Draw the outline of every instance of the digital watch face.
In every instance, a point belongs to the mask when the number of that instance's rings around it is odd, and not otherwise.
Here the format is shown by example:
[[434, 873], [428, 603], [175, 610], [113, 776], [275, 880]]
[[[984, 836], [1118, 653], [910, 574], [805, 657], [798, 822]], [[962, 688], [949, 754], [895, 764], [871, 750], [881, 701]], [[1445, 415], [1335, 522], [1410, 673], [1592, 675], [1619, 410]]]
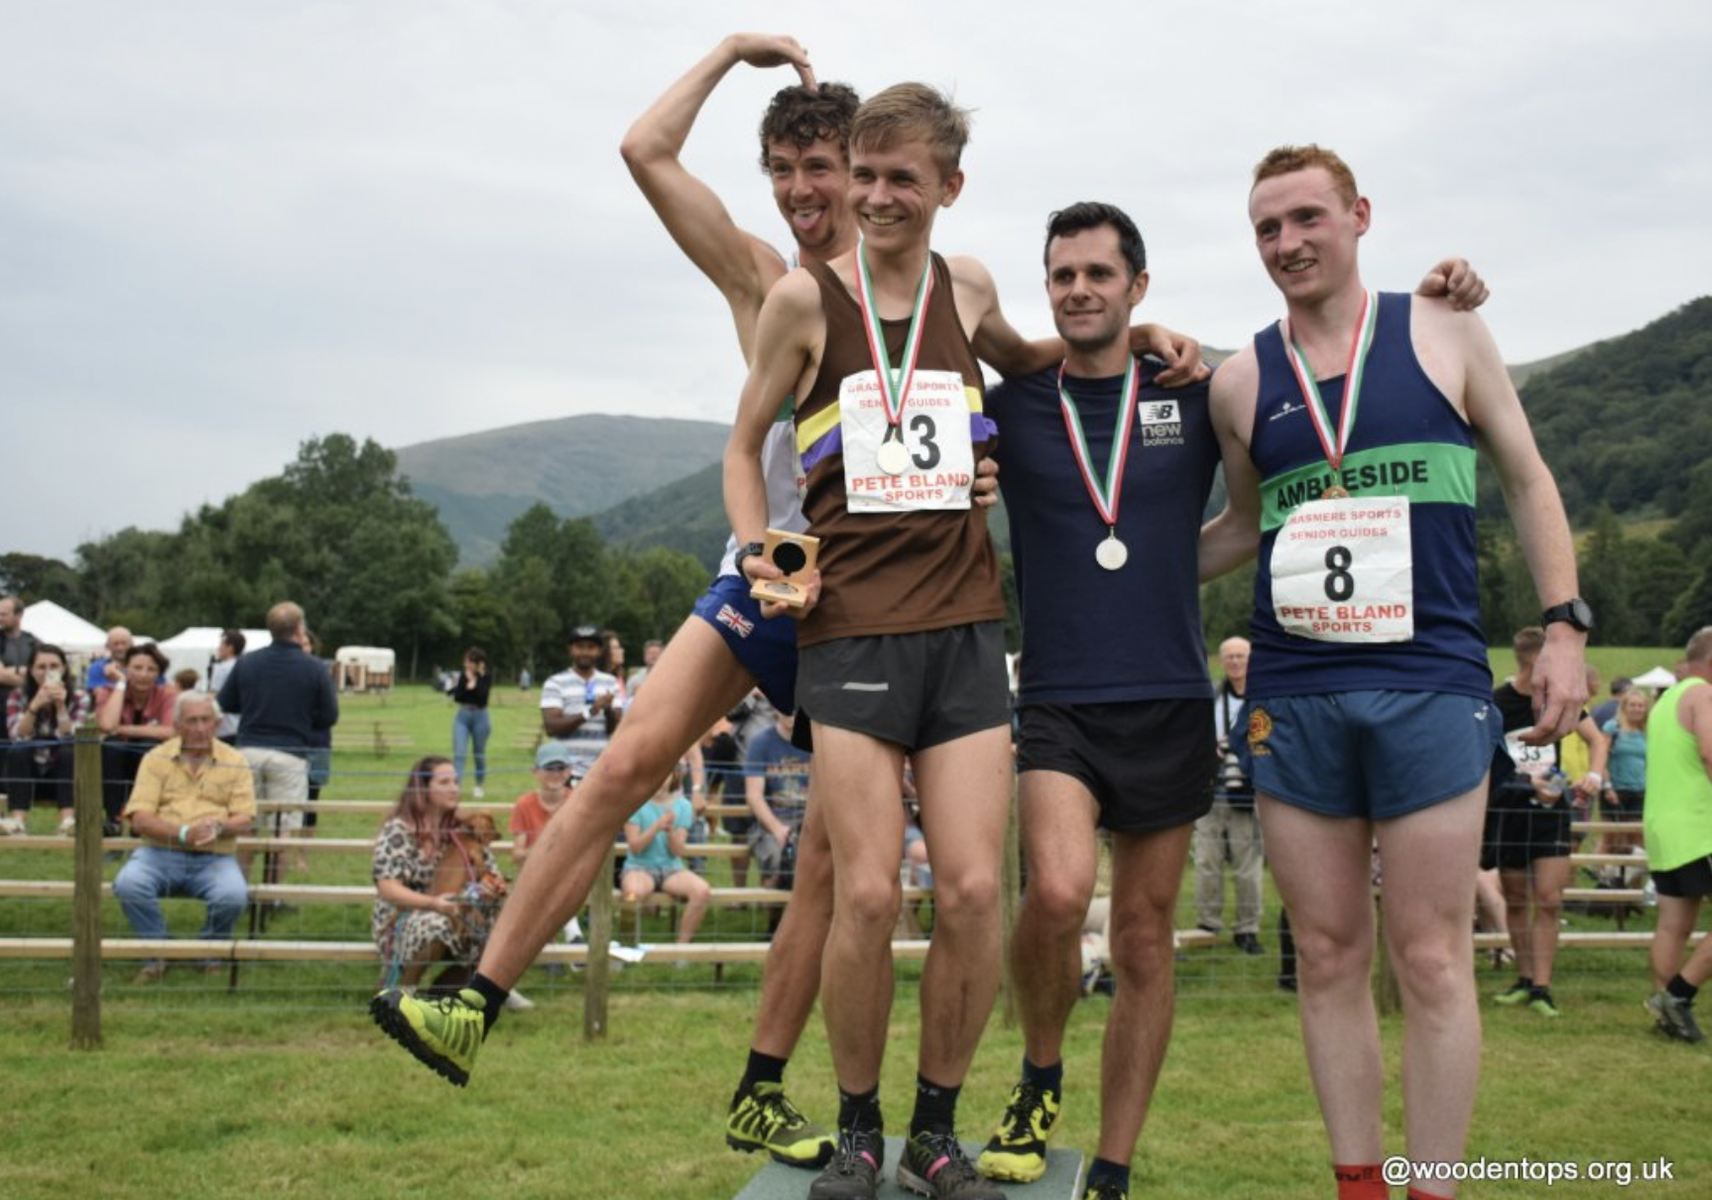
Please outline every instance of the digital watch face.
[[772, 561], [775, 566], [787, 575], [793, 574], [806, 566], [807, 556], [801, 545], [788, 541], [779, 543], [775, 548], [772, 555]]

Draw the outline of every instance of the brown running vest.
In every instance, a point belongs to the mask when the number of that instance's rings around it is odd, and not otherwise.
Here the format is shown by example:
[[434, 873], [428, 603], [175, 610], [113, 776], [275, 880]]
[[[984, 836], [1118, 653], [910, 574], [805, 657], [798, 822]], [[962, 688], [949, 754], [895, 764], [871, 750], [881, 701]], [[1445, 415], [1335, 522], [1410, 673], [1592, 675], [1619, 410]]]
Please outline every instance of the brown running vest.
[[[816, 262], [808, 267], [819, 283], [826, 326], [825, 348], [814, 385], [795, 413], [807, 481], [804, 510], [810, 533], [821, 539], [819, 563], [823, 584], [819, 605], [799, 623], [799, 644], [806, 646], [844, 637], [921, 632], [1002, 618], [1005, 614], [997, 558], [989, 537], [985, 509], [853, 514], [847, 511], [841, 436], [836, 423], [807, 446], [800, 437], [805, 426], [818, 430], [838, 409], [840, 385], [846, 377], [874, 369], [860, 309], [854, 296], [829, 267]], [[960, 323], [949, 267], [942, 257], [933, 254], [934, 283], [918, 360], [918, 369], [956, 371], [977, 396], [984, 396], [982, 373]], [[997, 432], [980, 411], [971, 411], [974, 457], [977, 462], [996, 444]], [[899, 365], [910, 322], [904, 319], [881, 321], [891, 362]]]

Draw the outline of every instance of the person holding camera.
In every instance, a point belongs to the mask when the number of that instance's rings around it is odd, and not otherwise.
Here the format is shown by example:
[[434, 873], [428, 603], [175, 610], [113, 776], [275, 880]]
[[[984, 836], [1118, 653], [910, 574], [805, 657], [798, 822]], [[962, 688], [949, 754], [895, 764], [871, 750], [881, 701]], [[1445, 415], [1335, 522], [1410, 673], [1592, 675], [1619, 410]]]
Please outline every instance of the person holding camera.
[[29, 660], [23, 685], [7, 694], [6, 731], [12, 742], [6, 749], [4, 779], [9, 811], [0, 820], [0, 834], [25, 834], [28, 811], [34, 797], [50, 790], [60, 811], [59, 834], [68, 835], [74, 828], [73, 758], [71, 743], [77, 728], [87, 719], [90, 709], [90, 693], [78, 689], [75, 675], [69, 670], [65, 654], [57, 645], [38, 644]]
[[1232, 942], [1245, 953], [1256, 956], [1264, 951], [1257, 937], [1261, 919], [1263, 884], [1263, 844], [1253, 785], [1238, 754], [1245, 734], [1243, 709], [1250, 644], [1244, 637], [1231, 637], [1220, 644], [1219, 657], [1225, 677], [1215, 696], [1214, 715], [1220, 760], [1212, 809], [1196, 823], [1193, 845], [1196, 863], [1195, 886], [1198, 928], [1212, 933], [1223, 932], [1224, 875], [1227, 865], [1234, 880], [1236, 910]]
[[463, 780], [466, 755], [473, 743], [475, 775], [474, 798], [481, 799], [485, 796], [484, 787], [487, 763], [486, 750], [491, 730], [491, 720], [488, 710], [491, 686], [487, 655], [479, 647], [471, 647], [464, 656], [461, 672], [449, 692], [451, 698], [457, 706], [453, 726], [453, 759], [459, 778]]

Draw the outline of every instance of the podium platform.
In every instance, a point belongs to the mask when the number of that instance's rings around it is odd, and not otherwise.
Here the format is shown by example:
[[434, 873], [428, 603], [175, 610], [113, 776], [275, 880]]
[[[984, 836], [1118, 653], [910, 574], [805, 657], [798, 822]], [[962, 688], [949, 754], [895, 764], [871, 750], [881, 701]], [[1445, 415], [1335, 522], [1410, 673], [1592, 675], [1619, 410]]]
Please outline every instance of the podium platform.
[[[1020, 1200], [1079, 1200], [1083, 1173], [1083, 1154], [1077, 1150], [1048, 1149], [1047, 1170], [1040, 1180], [1030, 1184], [998, 1183], [1007, 1197], [1016, 1197]], [[769, 1160], [734, 1200], [804, 1200], [817, 1172], [789, 1166]], [[918, 1194], [899, 1187], [895, 1181], [895, 1166], [903, 1153], [903, 1138], [889, 1136], [886, 1140], [886, 1157], [877, 1193], [878, 1200], [905, 1200]], [[963, 1147], [971, 1163], [977, 1158], [985, 1142], [963, 1141]]]

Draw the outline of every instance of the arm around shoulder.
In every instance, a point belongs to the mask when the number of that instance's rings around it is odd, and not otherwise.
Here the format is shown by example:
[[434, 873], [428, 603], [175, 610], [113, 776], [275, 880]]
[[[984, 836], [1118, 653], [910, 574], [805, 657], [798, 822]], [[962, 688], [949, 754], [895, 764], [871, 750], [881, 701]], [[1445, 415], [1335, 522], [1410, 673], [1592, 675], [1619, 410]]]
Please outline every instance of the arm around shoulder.
[[1250, 347], [1221, 366], [1212, 378], [1209, 400], [1215, 434], [1219, 443], [1227, 491], [1226, 507], [1202, 528], [1198, 552], [1200, 581], [1205, 582], [1235, 569], [1257, 553], [1260, 540], [1261, 504], [1258, 473], [1249, 454], [1248, 442], [1258, 394], [1258, 367]]

